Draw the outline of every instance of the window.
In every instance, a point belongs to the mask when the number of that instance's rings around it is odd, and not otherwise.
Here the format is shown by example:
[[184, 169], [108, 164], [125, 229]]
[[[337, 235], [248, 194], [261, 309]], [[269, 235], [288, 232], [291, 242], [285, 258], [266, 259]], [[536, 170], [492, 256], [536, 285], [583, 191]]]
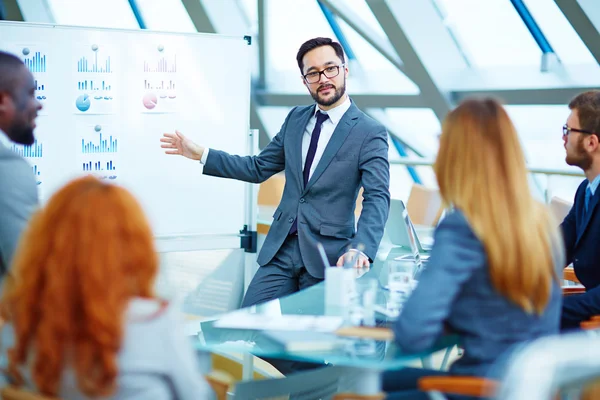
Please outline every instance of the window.
[[529, 65], [539, 65], [541, 61], [541, 51], [517, 12], [509, 0], [433, 0], [445, 15], [444, 22], [452, 31], [472, 65], [477, 67]]
[[196, 32], [196, 29], [181, 0], [136, 0], [144, 21], [146, 25], [147, 29], [178, 32]]
[[540, 27], [563, 64], [574, 64], [591, 63], [597, 65], [596, 61], [581, 39], [575, 31], [560, 9], [553, 0], [524, 0], [526, 5]]
[[135, 29], [140, 27], [127, 0], [48, 0], [48, 4], [54, 16], [56, 23], [67, 25], [87, 26], [108, 28]]
[[[313, 1], [281, 0], [267, 0], [265, 3], [267, 24], [265, 29], [267, 34], [266, 42], [267, 50], [267, 68], [279, 71], [291, 71], [298, 72], [296, 57], [299, 47], [308, 39], [320, 36], [333, 38], [334, 35], [317, 2]], [[297, 82], [300, 84], [300, 77]]]

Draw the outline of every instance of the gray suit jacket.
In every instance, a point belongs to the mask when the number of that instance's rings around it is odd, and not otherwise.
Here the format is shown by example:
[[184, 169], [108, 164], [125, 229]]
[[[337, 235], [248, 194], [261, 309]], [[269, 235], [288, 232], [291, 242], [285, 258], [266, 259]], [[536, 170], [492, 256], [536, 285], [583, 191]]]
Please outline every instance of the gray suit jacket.
[[38, 202], [37, 184], [30, 165], [21, 157], [0, 143], [0, 280], [8, 270], [20, 237], [33, 211], [37, 208]]
[[[339, 122], [308, 184], [304, 187], [302, 171], [302, 137], [309, 120], [314, 115], [315, 105], [295, 107], [288, 115], [280, 131], [259, 155], [242, 157], [211, 149], [204, 167], [204, 174], [256, 183], [263, 182], [274, 174], [285, 169], [286, 180], [282, 200], [274, 214], [271, 227], [258, 257], [258, 262], [261, 266], [270, 262], [287, 237], [294, 219], [298, 218], [298, 235], [301, 254], [305, 267], [313, 277], [324, 278], [324, 268], [316, 248], [316, 242], [322, 242], [331, 265], [350, 247], [364, 246], [364, 252], [372, 261], [375, 257], [388, 215], [390, 199], [389, 187], [388, 138], [385, 128], [379, 123], [367, 116], [352, 104]], [[362, 210], [356, 229], [354, 213], [356, 197], [361, 186], [364, 188]]]
[[[549, 335], [558, 333], [562, 301], [562, 293], [558, 282], [553, 280], [551, 296], [544, 312], [540, 315], [527, 313], [496, 291], [492, 284], [485, 248], [473, 231], [464, 215], [459, 209], [447, 215], [436, 229], [434, 245], [427, 267], [421, 275], [417, 287], [406, 302], [394, 328], [396, 341], [404, 352], [419, 352], [430, 348], [442, 334], [445, 327], [460, 335], [465, 354], [449, 369], [453, 374], [497, 377], [501, 370], [501, 362], [515, 345]], [[560, 276], [564, 261], [560, 242], [555, 244], [554, 255], [556, 273]]]

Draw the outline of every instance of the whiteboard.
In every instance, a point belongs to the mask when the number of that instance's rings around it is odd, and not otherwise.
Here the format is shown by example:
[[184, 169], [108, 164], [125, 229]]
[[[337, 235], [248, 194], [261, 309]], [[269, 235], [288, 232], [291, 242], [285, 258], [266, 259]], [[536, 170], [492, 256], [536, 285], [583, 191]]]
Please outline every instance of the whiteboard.
[[177, 129], [202, 146], [225, 149], [234, 154], [246, 155], [249, 151], [250, 47], [244, 38], [207, 34], [179, 34], [145, 31], [132, 31], [8, 22], [0, 22], [0, 49], [13, 53], [21, 58], [35, 75], [38, 96], [44, 107], [37, 118], [36, 141], [31, 147], [11, 146], [30, 162], [37, 178], [40, 198], [43, 203], [59, 188], [72, 178], [90, 173], [130, 189], [140, 201], [150, 220], [156, 237], [237, 234], [245, 222], [247, 208], [244, 182], [204, 176], [199, 162], [163, 153], [159, 140], [163, 133]]

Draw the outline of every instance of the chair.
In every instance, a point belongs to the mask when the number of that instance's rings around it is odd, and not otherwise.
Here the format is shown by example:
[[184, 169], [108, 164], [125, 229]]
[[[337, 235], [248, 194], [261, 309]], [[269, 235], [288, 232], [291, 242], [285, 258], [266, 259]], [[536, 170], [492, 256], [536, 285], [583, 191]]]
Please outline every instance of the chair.
[[217, 395], [217, 400], [233, 399], [238, 400], [251, 400], [268, 399], [280, 396], [292, 396], [296, 400], [324, 399], [339, 400], [381, 400], [386, 397], [383, 393], [376, 395], [359, 395], [352, 393], [337, 393], [342, 379], [345, 368], [341, 367], [327, 367], [298, 373], [281, 378], [253, 381], [233, 382], [232, 377], [219, 371], [213, 371], [206, 378]]
[[0, 396], [2, 400], [61, 400], [53, 397], [47, 397], [30, 391], [23, 388], [16, 387], [16, 386], [9, 385], [0, 389]]
[[[585, 288], [581, 286], [562, 286], [563, 296], [569, 296], [571, 295], [585, 293]], [[580, 284], [580, 282], [576, 275], [572, 266], [564, 268], [563, 273], [563, 280], [565, 280]]]
[[406, 206], [407, 210], [412, 221], [415, 225], [431, 226], [435, 226], [437, 223], [443, 211], [441, 197], [437, 188], [429, 188], [419, 184], [413, 184]]
[[555, 219], [556, 223], [562, 223], [562, 222], [569, 212], [573, 205], [572, 203], [555, 196], [551, 198], [549, 206], [551, 213]]
[[600, 337], [584, 332], [567, 334], [541, 338], [516, 350], [509, 360], [501, 382], [489, 379], [476, 377], [422, 377], [418, 383], [420, 390], [430, 392], [432, 398], [445, 399], [442, 393], [477, 397], [492, 397], [498, 400], [539, 400], [558, 399], [557, 392], [576, 395], [578, 399], [589, 400], [600, 398], [600, 387], [598, 379], [600, 375]]
[[260, 184], [258, 192], [258, 205], [277, 206], [280, 202], [282, 197], [283, 191], [285, 184], [285, 176], [282, 174], [276, 174], [272, 176], [272, 177]]

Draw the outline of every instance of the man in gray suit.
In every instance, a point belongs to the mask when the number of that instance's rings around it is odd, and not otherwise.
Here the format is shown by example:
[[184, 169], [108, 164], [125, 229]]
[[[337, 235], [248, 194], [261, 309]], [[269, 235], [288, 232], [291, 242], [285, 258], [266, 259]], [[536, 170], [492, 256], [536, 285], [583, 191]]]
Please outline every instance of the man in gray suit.
[[[249, 287], [241, 306], [246, 307], [290, 294], [324, 280], [324, 267], [316, 247], [317, 241], [323, 244], [330, 265], [342, 265], [346, 259], [354, 259], [357, 267], [367, 266], [375, 257], [388, 215], [390, 198], [389, 188], [388, 137], [385, 128], [359, 110], [351, 101], [346, 93], [346, 81], [348, 70], [341, 45], [327, 38], [315, 38], [304, 43], [298, 51], [297, 60], [304, 84], [317, 105], [295, 107], [287, 116], [280, 131], [258, 156], [244, 157], [234, 156], [218, 150], [201, 148], [178, 131], [174, 134], [166, 133], [161, 140], [167, 154], [178, 154], [204, 163], [203, 174], [260, 183], [284, 169], [286, 180], [283, 197], [273, 216], [273, 222], [257, 260], [260, 266]], [[355, 202], [361, 185], [364, 190], [361, 216], [356, 226], [354, 214]]]
[[[20, 236], [38, 202], [37, 185], [30, 165], [21, 157], [3, 145], [0, 140], [0, 279], [5, 275], [9, 267]], [[0, 133], [4, 134], [10, 141], [25, 145], [31, 145], [34, 141], [35, 120], [38, 112], [42, 107], [35, 97], [36, 86], [32, 75], [20, 59], [13, 55], [0, 51]]]

